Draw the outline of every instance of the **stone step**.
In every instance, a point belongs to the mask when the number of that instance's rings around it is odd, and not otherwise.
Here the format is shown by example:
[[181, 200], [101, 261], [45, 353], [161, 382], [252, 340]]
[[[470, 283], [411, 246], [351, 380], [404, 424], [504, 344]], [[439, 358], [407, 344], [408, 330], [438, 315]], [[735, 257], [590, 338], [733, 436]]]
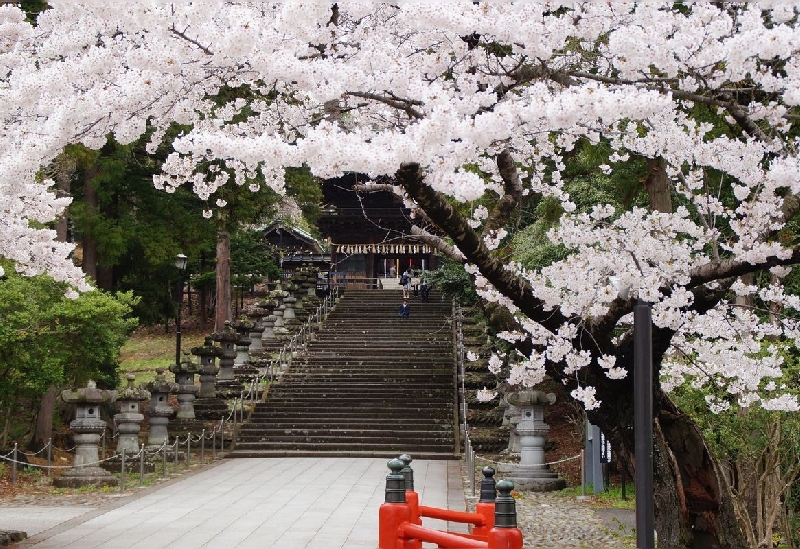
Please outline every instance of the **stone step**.
[[401, 300], [401, 292], [357, 291], [348, 290], [287, 371], [268, 389], [266, 402], [259, 403], [240, 430], [232, 457], [311, 455], [394, 457], [407, 451], [419, 459], [453, 459], [455, 451], [453, 353], [451, 321], [452, 308], [449, 303], [412, 303], [412, 320], [399, 320], [396, 312]]
[[247, 442], [260, 442], [269, 436], [269, 441], [285, 442], [290, 441], [327, 443], [336, 441], [344, 437], [350, 440], [363, 442], [371, 440], [381, 443], [394, 441], [399, 437], [411, 437], [428, 443], [449, 442], [453, 441], [453, 434], [447, 430], [432, 431], [428, 430], [407, 430], [403, 432], [386, 430], [367, 430], [355, 428], [347, 429], [331, 429], [327, 430], [307, 428], [281, 429], [271, 429], [240, 431], [237, 440]]
[[349, 383], [336, 384], [312, 382], [300, 382], [296, 384], [270, 387], [270, 399], [286, 394], [297, 394], [296, 388], [301, 388], [303, 395], [319, 394], [328, 395], [334, 397], [341, 396], [360, 395], [364, 396], [373, 395], [387, 396], [396, 395], [401, 399], [416, 396], [426, 396], [435, 395], [441, 397], [453, 394], [453, 389], [449, 387], [443, 387], [433, 384], [423, 387], [388, 386], [384, 383], [359, 384], [355, 387]]
[[[381, 427], [389, 431], [401, 430], [409, 428], [415, 428], [439, 432], [443, 430], [450, 431], [453, 418], [451, 414], [444, 413], [434, 410], [407, 412], [398, 410], [393, 414], [386, 414], [372, 413], [368, 410], [351, 412], [348, 416], [304, 413], [301, 409], [293, 413], [285, 411], [267, 412], [251, 416], [245, 424], [239, 427], [256, 430], [283, 427], [288, 429], [305, 428], [332, 427], [375, 428]], [[419, 415], [425, 415], [424, 420], [417, 421]]]
[[[226, 455], [232, 458], [263, 458], [322, 457], [345, 458], [375, 458], [388, 460], [395, 458], [404, 453], [412, 453], [407, 449], [395, 449], [387, 451], [381, 450], [340, 450], [318, 449], [278, 450], [261, 448], [253, 449], [236, 448]], [[459, 460], [461, 456], [451, 450], [444, 452], [416, 452], [412, 454], [416, 460]]]
[[329, 410], [301, 410], [295, 411], [274, 409], [253, 412], [249, 419], [258, 419], [258, 422], [254, 421], [247, 422], [240, 426], [243, 429], [255, 429], [270, 428], [277, 425], [284, 425], [289, 428], [306, 427], [313, 422], [312, 427], [323, 426], [350, 426], [348, 425], [364, 428], [363, 417], [374, 418], [381, 425], [385, 427], [398, 428], [420, 425], [439, 426], [448, 424], [452, 419], [448, 414], [442, 414], [442, 417], [428, 416], [424, 417], [416, 410], [407, 414], [401, 410], [396, 410], [391, 413], [372, 413], [363, 410], [360, 414], [340, 412], [336, 412]]
[[408, 447], [413, 446], [413, 454], [417, 460], [420, 453], [427, 452], [446, 454], [449, 450], [452, 454], [454, 445], [453, 441], [433, 443], [418, 443], [412, 438], [406, 439], [400, 438], [383, 442], [370, 442], [368, 445], [360, 441], [305, 442], [299, 441], [251, 442], [236, 442], [235, 450], [246, 451], [264, 450], [277, 451], [312, 451], [316, 453], [327, 451], [362, 451], [395, 453], [395, 457], [402, 452], [412, 452]]

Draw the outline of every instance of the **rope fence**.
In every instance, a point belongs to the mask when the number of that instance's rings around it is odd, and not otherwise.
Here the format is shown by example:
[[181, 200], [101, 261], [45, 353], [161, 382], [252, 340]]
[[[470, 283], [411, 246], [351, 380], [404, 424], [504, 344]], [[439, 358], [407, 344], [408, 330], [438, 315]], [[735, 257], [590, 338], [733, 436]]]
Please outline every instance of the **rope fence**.
[[[155, 461], [161, 461], [161, 476], [165, 477], [167, 473], [168, 453], [173, 459], [173, 474], [179, 471], [179, 455], [183, 457], [184, 469], [190, 468], [194, 449], [194, 455], [201, 465], [206, 463], [207, 444], [209, 442], [212, 460], [216, 460], [218, 452], [224, 453], [224, 431], [226, 421], [235, 425], [235, 407], [227, 417], [222, 417], [219, 423], [208, 433], [204, 428], [200, 434], [189, 433], [184, 437], [176, 436], [171, 445], [166, 438], [161, 445], [156, 447], [146, 447], [143, 443], [136, 453], [131, 453], [123, 448], [121, 452], [99, 459], [94, 462], [84, 463], [78, 467], [102, 466], [104, 464], [120, 462], [120, 491], [124, 491], [126, 481], [130, 472], [127, 468], [133, 461], [138, 460], [139, 466], [139, 483], [141, 487], [145, 482], [147, 463], [152, 463], [155, 469]], [[26, 452], [19, 449], [19, 444], [15, 443], [13, 449], [5, 455], [0, 455], [0, 462], [9, 464], [11, 468], [12, 485], [16, 486], [19, 470], [43, 469], [49, 477], [54, 470], [74, 469], [75, 465], [53, 465], [52, 460], [52, 450], [57, 449], [50, 438], [44, 447], [37, 451]], [[47, 452], [47, 465], [28, 462], [28, 459]], [[104, 449], [101, 455], [105, 455]]]

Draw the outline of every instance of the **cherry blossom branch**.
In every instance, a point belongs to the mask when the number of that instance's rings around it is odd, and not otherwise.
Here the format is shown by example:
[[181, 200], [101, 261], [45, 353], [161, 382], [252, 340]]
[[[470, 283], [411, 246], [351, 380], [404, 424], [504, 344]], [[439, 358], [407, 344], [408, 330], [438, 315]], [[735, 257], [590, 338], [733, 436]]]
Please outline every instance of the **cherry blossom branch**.
[[691, 270], [690, 275], [690, 280], [686, 287], [692, 288], [710, 282], [731, 277], [736, 277], [768, 268], [776, 266], [785, 266], [800, 263], [800, 245], [791, 249], [791, 254], [784, 258], [780, 258], [776, 256], [772, 256], [760, 263], [755, 264], [733, 258], [710, 262]]
[[196, 46], [207, 55], [213, 55], [213, 52], [209, 48], [204, 46], [197, 41], [189, 37], [184, 33], [188, 28], [183, 31], [178, 31], [174, 24], [173, 24], [169, 31], [174, 35]]
[[374, 93], [353, 91], [348, 91], [344, 93], [350, 96], [373, 100], [383, 103], [406, 113], [410, 118], [420, 119], [424, 118], [424, 114], [411, 105], [421, 106], [424, 104], [421, 101], [396, 97], [392, 94], [388, 93], [391, 97], [380, 95]]
[[418, 240], [434, 248], [440, 252], [458, 262], [463, 262], [465, 258], [464, 254], [457, 248], [449, 244], [441, 238], [432, 234], [420, 227], [415, 225], [412, 225], [410, 230], [412, 235]]
[[467, 263], [479, 265], [481, 274], [515, 304], [527, 316], [554, 333], [566, 320], [558, 310], [546, 310], [543, 302], [536, 298], [528, 282], [523, 278], [507, 270], [504, 263], [495, 257], [466, 221], [444, 197], [423, 182], [424, 176], [418, 163], [404, 163], [395, 174], [398, 182], [428, 215], [430, 219], [446, 233], [464, 255]]

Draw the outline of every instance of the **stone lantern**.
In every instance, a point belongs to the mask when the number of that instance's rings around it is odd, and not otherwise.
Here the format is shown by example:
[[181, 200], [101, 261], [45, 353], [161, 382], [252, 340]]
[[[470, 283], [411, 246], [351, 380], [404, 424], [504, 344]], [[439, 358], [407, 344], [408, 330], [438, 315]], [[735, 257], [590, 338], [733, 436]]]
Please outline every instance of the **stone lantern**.
[[297, 299], [293, 292], [297, 289], [292, 283], [288, 287], [287, 295], [283, 299], [283, 303], [285, 307], [283, 317], [285, 324], [289, 324], [296, 319], [295, 308], [296, 302], [297, 304]]
[[52, 484], [57, 487], [76, 487], [88, 485], [101, 486], [110, 486], [116, 484], [116, 480], [110, 473], [99, 466], [99, 444], [101, 436], [106, 427], [106, 422], [102, 420], [100, 412], [102, 404], [112, 402], [116, 397], [116, 391], [101, 390], [97, 388], [94, 381], [89, 381], [86, 387], [74, 390], [63, 390], [61, 397], [64, 402], [76, 404], [76, 417], [70, 424], [70, 428], [73, 432], [76, 447], [73, 467], [54, 479]]
[[212, 334], [213, 340], [218, 343], [221, 349], [220, 364], [219, 371], [217, 376], [216, 389], [217, 396], [224, 398], [235, 398], [240, 396], [245, 386], [235, 378], [233, 366], [234, 367], [236, 355], [236, 345], [239, 339], [239, 335], [233, 328], [230, 321], [225, 321], [224, 330], [220, 332]]
[[289, 332], [285, 325], [284, 318], [284, 314], [286, 307], [283, 300], [289, 295], [289, 292], [284, 290], [280, 281], [277, 281], [275, 289], [270, 294], [276, 305], [272, 312], [275, 317], [273, 325], [273, 332], [277, 340], [283, 340], [287, 339]]
[[519, 490], [526, 490], [540, 492], [559, 490], [566, 486], [566, 482], [555, 473], [551, 471], [545, 461], [545, 437], [550, 428], [544, 421], [544, 405], [554, 403], [556, 399], [554, 394], [536, 390], [525, 389], [511, 392], [506, 395], [507, 402], [518, 409], [520, 414], [520, 419], [515, 428], [519, 438], [520, 460], [519, 464], [501, 464], [501, 471], [508, 473], [507, 479], [512, 480]]
[[203, 346], [191, 348], [192, 354], [200, 357], [200, 387], [198, 397], [194, 402], [194, 411], [197, 419], [218, 419], [228, 412], [227, 404], [221, 399], [217, 397], [216, 380], [218, 368], [215, 363], [216, 359], [222, 356], [223, 350], [213, 345], [212, 336], [206, 336]]
[[253, 327], [253, 323], [249, 320], [242, 319], [234, 323], [233, 327], [237, 335], [237, 339], [235, 343], [236, 354], [234, 360], [234, 368], [244, 366], [248, 363], [251, 340], [250, 333]]
[[[259, 354], [263, 354], [263, 346], [261, 351], [253, 351], [251, 347], [254, 323], [249, 320], [240, 320], [233, 325], [239, 337], [236, 342], [236, 355], [233, 368], [235, 378], [240, 382], [246, 383], [256, 378], [258, 374], [258, 370], [253, 364], [257, 359]], [[259, 346], [261, 342], [259, 338]]]
[[264, 349], [262, 342], [263, 334], [265, 327], [263, 323], [263, 320], [269, 313], [267, 309], [257, 306], [253, 306], [246, 312], [250, 325], [249, 335], [251, 340], [249, 348], [251, 353], [261, 353]]
[[184, 351], [184, 359], [177, 365], [173, 364], [169, 366], [169, 370], [175, 375], [175, 381], [178, 386], [177, 394], [178, 406], [176, 418], [180, 420], [195, 420], [194, 401], [199, 391], [199, 387], [195, 383], [195, 374], [199, 373], [199, 368], [190, 358], [188, 351]]
[[168, 437], [168, 430], [167, 428], [170, 418], [175, 415], [175, 410], [169, 405], [168, 398], [170, 393], [177, 393], [179, 387], [177, 383], [169, 382], [166, 380], [164, 368], [156, 368], [156, 378], [152, 381], [142, 385], [142, 388], [147, 389], [151, 394], [151, 398], [150, 403], [146, 409], [149, 417], [149, 433], [147, 443], [148, 449], [153, 449], [160, 448]]
[[127, 377], [127, 386], [118, 392], [117, 401], [117, 408], [119, 412], [114, 417], [119, 435], [116, 451], [120, 455], [123, 450], [135, 455], [139, 450], [139, 437], [142, 423], [144, 416], [141, 412], [141, 403], [150, 398], [150, 393], [145, 389], [134, 387], [135, 376], [130, 373]]
[[276, 318], [274, 314], [275, 304], [272, 300], [267, 300], [260, 304], [260, 307], [266, 311], [266, 315], [262, 318], [263, 328], [261, 340], [263, 349], [274, 349], [278, 344], [274, 331], [274, 325], [276, 321]]

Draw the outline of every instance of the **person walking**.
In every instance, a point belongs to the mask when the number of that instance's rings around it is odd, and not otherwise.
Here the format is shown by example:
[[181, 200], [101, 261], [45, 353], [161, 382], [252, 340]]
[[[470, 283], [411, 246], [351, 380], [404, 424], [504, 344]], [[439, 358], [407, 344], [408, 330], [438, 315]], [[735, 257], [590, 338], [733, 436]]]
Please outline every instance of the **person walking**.
[[400, 283], [402, 288], [404, 300], [410, 298], [410, 291], [412, 276], [412, 272], [409, 267], [405, 272], [403, 272], [400, 278]]
[[410, 307], [408, 303], [407, 299], [403, 299], [403, 301], [399, 309], [398, 313], [401, 318], [405, 320], [409, 318], [410, 311]]
[[420, 291], [422, 302], [426, 303], [429, 301], [430, 289], [425, 278], [422, 278], [420, 286]]

